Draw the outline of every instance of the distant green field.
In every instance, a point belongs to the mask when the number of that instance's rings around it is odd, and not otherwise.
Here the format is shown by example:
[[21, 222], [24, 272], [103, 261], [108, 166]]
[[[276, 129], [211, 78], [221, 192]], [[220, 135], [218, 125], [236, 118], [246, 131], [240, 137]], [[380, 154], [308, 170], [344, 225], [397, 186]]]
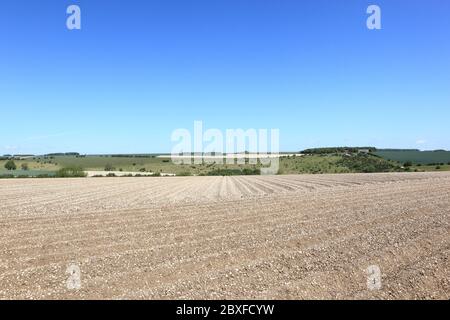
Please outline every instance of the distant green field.
[[76, 166], [81, 167], [86, 170], [103, 170], [106, 165], [110, 165], [117, 170], [122, 169], [125, 171], [137, 171], [140, 169], [145, 167], [149, 169], [152, 167], [156, 168], [166, 163], [161, 158], [143, 157], [124, 157], [102, 156], [88, 156], [84, 157], [66, 156], [56, 156], [52, 157], [38, 157], [34, 160], [43, 163], [47, 163], [54, 164], [60, 168], [65, 167]]
[[434, 164], [441, 163], [448, 164], [450, 161], [450, 151], [394, 151], [386, 150], [386, 151], [381, 150], [373, 153], [385, 159], [396, 161], [403, 163], [409, 161], [416, 164]]
[[[260, 164], [252, 165], [248, 164], [244, 165], [232, 164], [191, 164], [179, 165], [172, 163], [171, 158], [159, 158], [155, 155], [134, 157], [132, 156], [114, 156], [107, 155], [103, 156], [88, 156], [84, 157], [68, 156], [41, 156], [32, 158], [25, 160], [15, 160], [18, 169], [23, 163], [27, 163], [31, 172], [32, 170], [47, 171], [57, 171], [62, 168], [69, 167], [80, 167], [87, 171], [103, 171], [107, 167], [112, 171], [139, 172], [144, 171], [149, 172], [172, 173], [179, 175], [194, 175], [207, 174], [219, 169], [239, 170], [246, 169], [256, 169], [260, 167]], [[4, 165], [7, 161], [0, 161], [0, 169], [4, 169]], [[12, 173], [5, 170], [5, 174]]]

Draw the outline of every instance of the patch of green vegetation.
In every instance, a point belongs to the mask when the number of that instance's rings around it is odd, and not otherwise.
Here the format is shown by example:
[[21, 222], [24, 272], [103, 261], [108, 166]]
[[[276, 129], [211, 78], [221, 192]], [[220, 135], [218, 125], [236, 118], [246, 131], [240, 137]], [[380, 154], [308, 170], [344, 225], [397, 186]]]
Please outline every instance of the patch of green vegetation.
[[81, 167], [86, 170], [95, 171], [115, 171], [118, 167], [127, 172], [139, 172], [140, 169], [145, 168], [145, 170], [149, 172], [164, 171], [171, 172], [178, 167], [172, 163], [169, 159], [158, 158], [154, 155], [148, 156], [129, 156], [123, 155], [113, 156], [104, 155], [100, 156], [54, 156], [50, 157], [44, 156], [37, 157], [33, 160], [40, 164], [53, 165], [56, 170], [66, 167]]
[[284, 157], [280, 159], [280, 174], [310, 174], [333, 173], [345, 173], [350, 172], [347, 168], [337, 165], [337, 162], [343, 157], [338, 155], [329, 155], [326, 154], [322, 155], [310, 155], [298, 156]]
[[379, 158], [370, 154], [324, 154], [314, 155], [294, 156], [281, 158], [280, 164], [281, 174], [297, 174], [302, 173], [306, 174], [343, 173], [372, 172], [380, 172], [403, 171], [399, 164]]
[[218, 169], [212, 170], [206, 173], [205, 175], [212, 176], [223, 176], [244, 175], [260, 175], [261, 173], [260, 169], [255, 169], [246, 168], [242, 169]]
[[447, 164], [443, 165], [423, 165], [417, 164], [419, 165], [413, 165], [411, 168], [411, 170], [418, 172], [425, 172], [444, 171], [450, 171], [450, 165]]
[[86, 174], [81, 167], [67, 167], [61, 169], [56, 173], [56, 177], [61, 178], [65, 178], [82, 177], [86, 177]]
[[[55, 172], [60, 168], [53, 162], [54, 161], [50, 162], [52, 160], [44, 161], [46, 162], [37, 160], [37, 158], [30, 158], [26, 160], [14, 160], [14, 164], [15, 163], [17, 168], [22, 168], [22, 167], [25, 163], [26, 165], [30, 171], [42, 171]], [[3, 160], [4, 161], [0, 161], [0, 171], [3, 169], [7, 161]]]
[[0, 179], [9, 179], [14, 178], [16, 177], [12, 174], [0, 174]]
[[355, 155], [345, 156], [337, 162], [337, 165], [342, 166], [348, 168], [352, 172], [374, 173], [375, 172], [389, 172], [402, 171], [402, 169], [399, 165], [381, 158], [376, 157], [366, 154], [359, 154]]
[[185, 171], [178, 173], [177, 176], [192, 176], [192, 173], [188, 171]]
[[48, 176], [50, 177], [55, 175], [55, 172], [51, 171], [41, 170], [19, 170], [9, 171], [5, 169], [0, 169], [0, 176], [3, 178], [12, 178], [21, 176], [22, 177], [37, 177], [43, 175]]

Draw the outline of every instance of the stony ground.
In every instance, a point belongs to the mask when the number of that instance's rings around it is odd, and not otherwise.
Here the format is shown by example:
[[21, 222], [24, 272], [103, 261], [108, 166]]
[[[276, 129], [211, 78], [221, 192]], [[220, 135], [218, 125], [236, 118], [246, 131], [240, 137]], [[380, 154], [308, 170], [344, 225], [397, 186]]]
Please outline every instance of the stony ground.
[[[0, 180], [0, 299], [216, 299], [323, 299], [372, 299], [450, 299], [450, 173], [407, 173], [402, 174], [364, 174], [230, 177], [199, 177]], [[366, 268], [377, 265], [381, 271], [381, 290], [368, 290]], [[81, 289], [68, 289], [67, 281], [77, 275], [66, 273], [71, 264], [79, 268]]]

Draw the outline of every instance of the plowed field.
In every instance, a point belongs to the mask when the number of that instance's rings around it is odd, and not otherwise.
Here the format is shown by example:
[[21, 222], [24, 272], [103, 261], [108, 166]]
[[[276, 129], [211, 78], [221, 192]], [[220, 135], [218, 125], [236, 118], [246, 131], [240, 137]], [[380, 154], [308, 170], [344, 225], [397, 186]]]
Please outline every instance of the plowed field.
[[[311, 299], [373, 299], [450, 299], [450, 173], [394, 173], [388, 174], [298, 175], [294, 176], [93, 178], [69, 179], [22, 179], [0, 180], [0, 299]], [[377, 265], [381, 272], [381, 289], [368, 288], [366, 268]], [[67, 288], [67, 269], [72, 264], [80, 269], [80, 290]]]

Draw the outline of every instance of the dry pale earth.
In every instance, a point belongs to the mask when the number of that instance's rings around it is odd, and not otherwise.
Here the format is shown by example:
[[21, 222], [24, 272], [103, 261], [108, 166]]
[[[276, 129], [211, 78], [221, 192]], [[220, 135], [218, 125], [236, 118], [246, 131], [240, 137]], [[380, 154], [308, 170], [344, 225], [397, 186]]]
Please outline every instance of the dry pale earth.
[[[0, 299], [308, 299], [450, 299], [450, 173], [395, 173], [386, 174], [299, 175], [295, 176], [204, 177], [62, 179], [22, 179], [0, 180]], [[368, 290], [366, 269], [372, 265], [380, 266], [381, 274], [381, 290]], [[74, 264], [81, 270], [81, 290], [67, 289], [67, 267]]]

